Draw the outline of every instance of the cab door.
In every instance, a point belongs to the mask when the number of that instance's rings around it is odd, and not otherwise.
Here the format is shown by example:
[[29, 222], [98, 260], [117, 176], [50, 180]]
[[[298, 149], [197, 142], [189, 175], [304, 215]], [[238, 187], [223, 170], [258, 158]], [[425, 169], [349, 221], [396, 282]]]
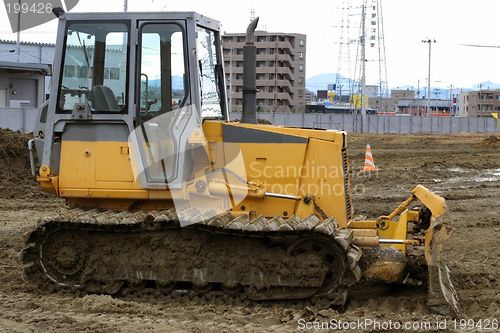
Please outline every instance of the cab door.
[[134, 176], [140, 187], [147, 188], [166, 188], [167, 182], [170, 188], [176, 184], [181, 185], [184, 155], [181, 151], [193, 127], [197, 127], [193, 109], [192, 96], [190, 90], [187, 42], [187, 28], [185, 20], [169, 20], [167, 21], [143, 21], [139, 23], [138, 36], [138, 63], [136, 101], [137, 108], [136, 127], [129, 139], [129, 145], [132, 149]]

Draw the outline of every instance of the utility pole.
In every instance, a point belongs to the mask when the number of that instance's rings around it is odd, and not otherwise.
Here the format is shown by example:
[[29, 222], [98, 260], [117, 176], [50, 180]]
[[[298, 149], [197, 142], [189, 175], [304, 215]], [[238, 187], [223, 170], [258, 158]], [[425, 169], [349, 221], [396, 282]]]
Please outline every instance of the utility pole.
[[[21, 9], [18, 13], [17, 28], [17, 32], [16, 51], [16, 60], [19, 64], [20, 60], [20, 27], [21, 13]], [[19, 8], [21, 8], [21, 0], [18, 0]]]
[[482, 112], [482, 106], [481, 102], [482, 94], [482, 88], [483, 84], [481, 82], [479, 85], [478, 102], [478, 116], [480, 116]]
[[419, 100], [420, 93], [420, 89], [419, 80], [417, 80], [417, 99], [416, 103], [417, 109], [417, 115], [420, 115], [420, 98]]
[[361, 30], [362, 34], [361, 39], [361, 71], [362, 69], [361, 78], [362, 83], [361, 90], [361, 94], [360, 98], [361, 104], [361, 114], [362, 118], [361, 127], [361, 133], [367, 132], [368, 127], [366, 123], [366, 99], [365, 95], [366, 85], [366, 42], [365, 36], [366, 36], [365, 28], [366, 29], [365, 25], [366, 19], [366, 1], [362, 4]]
[[435, 44], [437, 40], [428, 38], [426, 40], [422, 40], [423, 43], [428, 43], [429, 45], [429, 58], [428, 77], [428, 82], [427, 101], [427, 116], [431, 115], [430, 114], [430, 98], [431, 90], [430, 92], [431, 73], [431, 45], [434, 41]]
[[232, 75], [233, 59], [233, 48], [229, 48], [230, 61], [229, 86], [229, 113], [232, 112], [232, 87], [233, 79]]
[[453, 99], [453, 93], [452, 88], [453, 90], [453, 85], [450, 85], [450, 103], [449, 112], [450, 116], [452, 115]]

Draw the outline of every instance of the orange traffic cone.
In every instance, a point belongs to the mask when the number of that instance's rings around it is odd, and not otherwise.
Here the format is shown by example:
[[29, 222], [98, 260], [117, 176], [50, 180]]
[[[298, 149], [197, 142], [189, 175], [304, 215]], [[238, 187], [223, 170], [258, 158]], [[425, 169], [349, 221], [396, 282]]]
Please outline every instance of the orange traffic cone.
[[373, 155], [372, 157], [371, 149], [369, 144], [367, 144], [365, 159], [364, 169], [360, 170], [363, 171], [377, 171], [380, 170], [376, 168], [374, 164]]

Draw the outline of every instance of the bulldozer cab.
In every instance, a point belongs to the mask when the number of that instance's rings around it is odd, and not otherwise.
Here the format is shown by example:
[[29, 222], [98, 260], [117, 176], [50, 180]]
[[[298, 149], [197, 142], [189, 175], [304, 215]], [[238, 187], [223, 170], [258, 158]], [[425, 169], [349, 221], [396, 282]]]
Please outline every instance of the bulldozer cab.
[[138, 156], [135, 166], [141, 170], [139, 183], [146, 188], [182, 179], [183, 154], [184, 144], [195, 129], [200, 130], [204, 119], [227, 120], [226, 100], [220, 35], [218, 22], [193, 12], [159, 13], [63, 13], [60, 17], [52, 89], [46, 118], [39, 117], [40, 121], [47, 123], [42, 134], [46, 145], [55, 145], [36, 150], [44, 153], [39, 158], [51, 175], [58, 174], [61, 151], [60, 142], [80, 140], [95, 142], [102, 141], [127, 142], [130, 134], [136, 132], [144, 144], [136, 146]]

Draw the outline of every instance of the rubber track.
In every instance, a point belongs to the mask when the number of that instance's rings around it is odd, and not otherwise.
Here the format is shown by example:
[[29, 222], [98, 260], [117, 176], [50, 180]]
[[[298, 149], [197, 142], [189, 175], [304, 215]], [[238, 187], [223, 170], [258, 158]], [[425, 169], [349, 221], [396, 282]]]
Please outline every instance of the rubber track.
[[[280, 237], [292, 235], [298, 238], [305, 237], [319, 237], [338, 244], [344, 251], [347, 262], [342, 279], [336, 290], [331, 291], [328, 295], [317, 295], [306, 298], [314, 304], [320, 301], [327, 305], [343, 305], [347, 298], [347, 288], [361, 279], [361, 271], [358, 264], [362, 251], [352, 244], [352, 231], [348, 229], [339, 229], [337, 223], [333, 217], [327, 219], [321, 222], [315, 215], [310, 215], [302, 219], [294, 215], [285, 220], [279, 216], [269, 219], [259, 216], [252, 220], [246, 214], [235, 217], [229, 212], [217, 215], [214, 211], [208, 211], [200, 212], [196, 207], [180, 212], [183, 221], [194, 223], [186, 228], [199, 229], [219, 234], [236, 235], [243, 237], [255, 237], [259, 238]], [[180, 226], [178, 216], [174, 209], [159, 211], [141, 211], [135, 212], [125, 211], [121, 212], [113, 211], [86, 210], [78, 208], [40, 219], [37, 228], [27, 234], [26, 244], [29, 245], [22, 252], [22, 262], [26, 264], [23, 275], [34, 287], [38, 292], [47, 293], [55, 291], [64, 291], [79, 294], [93, 291], [90, 287], [77, 284], [69, 285], [56, 280], [48, 274], [42, 262], [42, 245], [49, 235], [59, 230], [86, 231], [96, 232], [101, 231], [117, 233], [127, 233], [169, 230], [179, 230]], [[167, 292], [160, 291], [153, 288], [146, 288], [140, 291], [124, 287], [120, 290], [122, 295], [135, 294], [139, 295], [148, 294], [177, 298], [186, 296], [190, 299], [223, 299], [230, 302], [239, 301], [248, 301], [248, 296], [241, 293], [237, 295], [228, 295], [220, 291], [212, 291], [202, 295], [190, 290], [175, 290]]]

